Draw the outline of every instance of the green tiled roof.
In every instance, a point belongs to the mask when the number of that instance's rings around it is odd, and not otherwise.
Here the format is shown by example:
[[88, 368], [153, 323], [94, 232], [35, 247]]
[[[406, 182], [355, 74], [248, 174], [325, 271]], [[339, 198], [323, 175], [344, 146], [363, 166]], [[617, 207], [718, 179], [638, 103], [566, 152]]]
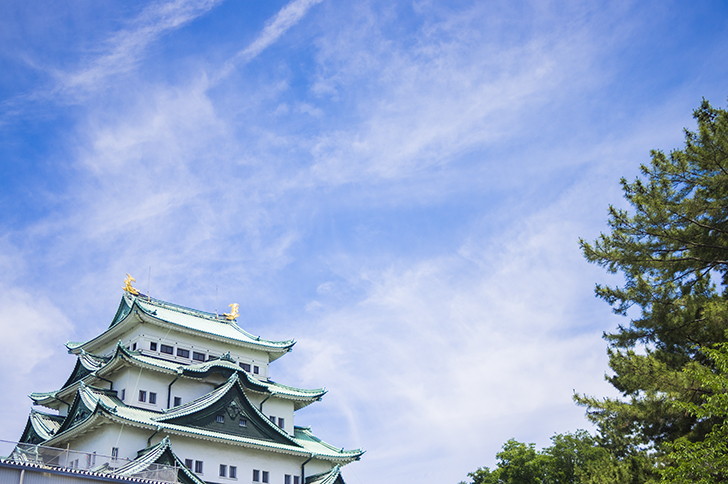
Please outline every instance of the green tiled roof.
[[349, 450], [340, 449], [321, 440], [312, 433], [310, 427], [295, 426], [294, 429], [294, 436], [297, 442], [302, 445], [307, 449], [313, 452], [318, 453], [324, 448], [331, 452], [352, 454], [357, 453], [357, 458], [365, 452], [361, 449]]
[[142, 474], [155, 464], [170, 465], [174, 465], [177, 469], [177, 480], [183, 484], [206, 484], [199, 477], [186, 467], [172, 450], [169, 437], [164, 437], [160, 442], [138, 452], [138, 456], [133, 460], [121, 467], [113, 471], [113, 475], [132, 476]]
[[[179, 416], [180, 411], [200, 410], [206, 405], [212, 405], [221, 394], [220, 388], [230, 389], [233, 384], [238, 384], [237, 375], [233, 375], [228, 382], [218, 389], [186, 406], [179, 407], [171, 412], [162, 414], [125, 405], [109, 391], [87, 386], [83, 384], [79, 386], [77, 399], [79, 403], [74, 402], [72, 410], [81, 405], [88, 410], [93, 409], [90, 415], [83, 417], [72, 423], [64, 422], [63, 428], [50, 439], [53, 443], [61, 443], [77, 429], [81, 431], [92, 426], [96, 418], [105, 418], [125, 424], [151, 429], [158, 429], [168, 434], [176, 434], [191, 437], [196, 437], [249, 447], [303, 456], [313, 456], [323, 459], [344, 464], [357, 459], [363, 454], [363, 450], [341, 450], [314, 437], [308, 428], [303, 429], [297, 428], [294, 437], [287, 436], [291, 443], [271, 442], [166, 422], [168, 416]], [[279, 432], [283, 432], [271, 423], [269, 424]], [[74, 413], [69, 412], [69, 416], [73, 418]], [[261, 413], [262, 420], [267, 420]]]
[[[276, 341], [263, 339], [244, 330], [234, 321], [229, 321], [214, 314], [193, 309], [151, 298], [136, 297], [125, 292], [125, 298], [130, 308], [135, 303], [147, 314], [163, 321], [206, 333], [270, 348], [287, 349], [294, 345], [295, 340]], [[111, 327], [117, 322], [112, 322]]]
[[57, 432], [65, 418], [55, 415], [50, 415], [31, 408], [31, 411], [24, 431], [19, 441], [31, 444], [37, 444], [49, 439]]
[[295, 340], [274, 341], [261, 338], [246, 331], [239, 326], [236, 321], [229, 321], [214, 314], [188, 308], [141, 295], [135, 296], [128, 293], [124, 293], [115, 317], [105, 332], [98, 336], [84, 343], [68, 342], [66, 345], [70, 353], [77, 353], [81, 349], [92, 351], [100, 345], [106, 344], [115, 338], [120, 337], [127, 325], [139, 321], [157, 325], [169, 329], [177, 329], [183, 332], [192, 333], [238, 346], [242, 346], [268, 353], [271, 362], [289, 351], [295, 343]]
[[337, 464], [329, 471], [324, 472], [307, 477], [304, 484], [345, 484], [341, 475], [341, 467]]
[[[303, 389], [284, 385], [271, 381], [258, 379], [253, 375], [244, 371], [236, 364], [223, 358], [187, 365], [183, 365], [179, 363], [144, 355], [137, 351], [128, 350], [123, 344], [119, 343], [113, 356], [109, 357], [100, 357], [92, 355], [81, 350], [76, 367], [63, 388], [59, 390], [50, 392], [34, 392], [29, 397], [37, 404], [48, 406], [59, 399], [70, 401], [70, 395], [74, 393], [80, 381], [84, 381], [88, 384], [93, 383], [97, 376], [102, 377], [118, 368], [121, 364], [130, 364], [158, 371], [182, 375], [192, 378], [202, 378], [211, 372], [218, 371], [228, 376], [233, 373], [237, 373], [246, 383], [247, 388], [260, 393], [274, 394], [278, 397], [294, 401], [294, 408], [297, 410], [321, 398], [326, 392], [325, 388], [315, 389]], [[79, 367], [84, 368], [96, 368], [93, 372], [86, 373], [80, 378], [74, 378]]]

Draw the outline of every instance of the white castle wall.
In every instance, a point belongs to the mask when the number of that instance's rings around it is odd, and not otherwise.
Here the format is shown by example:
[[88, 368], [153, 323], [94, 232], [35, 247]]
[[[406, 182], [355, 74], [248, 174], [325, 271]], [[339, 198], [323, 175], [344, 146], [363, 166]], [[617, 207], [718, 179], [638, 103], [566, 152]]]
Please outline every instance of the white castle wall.
[[[253, 470], [269, 472], [269, 483], [284, 484], [284, 476], [300, 475], [300, 466], [308, 457], [290, 455], [274, 451], [261, 451], [233, 444], [225, 444], [200, 438], [171, 434], [172, 449], [180, 458], [203, 462], [203, 472], [199, 474], [202, 479], [210, 483], [229, 484], [231, 480], [252, 483]], [[213, 340], [201, 335], [194, 335], [176, 331], [168, 331], [150, 324], [135, 324], [114, 341], [94, 349], [93, 353], [110, 355], [115, 353], [119, 338], [127, 348], [183, 365], [199, 363], [192, 358], [194, 352], [204, 353], [206, 360], [228, 352], [237, 363], [243, 363], [258, 367], [257, 377], [265, 381], [269, 374], [268, 353]], [[107, 377], [113, 384], [113, 388], [126, 405], [161, 412], [167, 409], [169, 391], [169, 407], [173, 407], [177, 396], [183, 405], [208, 393], [227, 380], [221, 375], [213, 373], [200, 380], [165, 372], [131, 367], [122, 369]], [[158, 442], [167, 435], [163, 431], [154, 435], [154, 430], [107, 422], [88, 433], [69, 442], [71, 449], [110, 456], [113, 448], [119, 448], [119, 459], [134, 459], [139, 451], [147, 446], [147, 440], [152, 436], [152, 443]], [[294, 403], [279, 397], [245, 391], [248, 398], [267, 417], [274, 416], [277, 426], [283, 418], [283, 430], [290, 434], [294, 433]], [[306, 466], [306, 476], [330, 470], [332, 462], [313, 458]], [[237, 478], [219, 476], [220, 464], [237, 467]], [[172, 346], [175, 352], [171, 355], [161, 352], [161, 344]], [[189, 358], [178, 355], [177, 348], [189, 351]], [[145, 401], [139, 401], [139, 390], [145, 391]], [[150, 402], [150, 394], [156, 394], [156, 402]], [[156, 343], [156, 350], [152, 349], [151, 343]]]
[[[267, 353], [235, 345], [176, 331], [168, 331], [146, 324], [138, 324], [122, 334], [117, 340], [130, 349], [140, 351], [144, 354], [183, 364], [199, 363], [200, 361], [192, 359], [194, 352], [205, 354], [205, 360], [218, 357], [229, 352], [236, 363], [250, 365], [251, 371], [257, 378], [264, 379], [269, 378], [269, 357]], [[94, 348], [92, 352], [101, 355], [110, 355], [114, 353], [118, 342], [114, 340], [98, 348]], [[174, 354], [168, 354], [161, 351], [161, 344], [174, 347]], [[189, 351], [189, 357], [179, 356], [177, 349]], [[156, 350], [151, 350], [151, 343], [156, 343]], [[256, 368], [259, 373], [254, 373]]]
[[[192, 459], [194, 468], [194, 461], [201, 461], [203, 465], [203, 472], [198, 474], [200, 478], [208, 482], [227, 483], [238, 482], [252, 483], [253, 469], [269, 472], [269, 484], [284, 484], [285, 475], [300, 475], [301, 465], [308, 457], [296, 456], [274, 452], [267, 452], [236, 445], [201, 440], [173, 434], [169, 435], [173, 450], [181, 460]], [[118, 448], [119, 465], [123, 465], [124, 461], [135, 459], [138, 451], [146, 448], [148, 439], [152, 436], [151, 443], [156, 444], [168, 435], [163, 432], [156, 433], [152, 430], [142, 429], [133, 426], [108, 423], [69, 442], [71, 449], [88, 453], [95, 452], [100, 455], [111, 456], [113, 448]], [[330, 470], [333, 466], [329, 461], [314, 459], [305, 464], [306, 476]], [[220, 464], [227, 466], [226, 472], [229, 476], [229, 466], [235, 466], [237, 470], [237, 478], [223, 477], [219, 476]]]
[[[236, 481], [251, 483], [254, 469], [269, 472], [269, 484], [284, 484], [284, 475], [300, 475], [301, 464], [309, 458], [273, 452], [266, 452], [235, 445], [212, 442], [206, 442], [202, 446], [200, 441], [174, 435], [170, 435], [172, 447], [180, 459], [189, 459], [203, 461], [203, 473], [198, 474], [204, 481], [222, 483]], [[314, 459], [305, 465], [306, 476], [329, 470], [334, 466], [330, 462]], [[219, 468], [220, 464], [237, 467], [237, 479], [224, 478], [219, 476]]]

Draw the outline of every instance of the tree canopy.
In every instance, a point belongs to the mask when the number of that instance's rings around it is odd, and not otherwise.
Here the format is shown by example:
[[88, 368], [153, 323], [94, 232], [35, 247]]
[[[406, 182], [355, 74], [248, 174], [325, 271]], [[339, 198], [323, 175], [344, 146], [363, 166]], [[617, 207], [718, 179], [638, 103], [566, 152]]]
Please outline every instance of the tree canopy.
[[614, 374], [607, 378], [627, 399], [600, 399], [578, 396], [577, 401], [588, 408], [588, 416], [620, 444], [657, 445], [685, 436], [692, 441], [702, 439], [713, 426], [715, 419], [701, 419], [667, 402], [697, 403], [712, 390], [681, 370], [698, 365], [712, 365], [702, 349], [726, 341], [728, 261], [728, 113], [704, 101], [693, 114], [698, 123], [698, 132], [685, 131], [685, 148], [671, 152], [653, 151], [650, 166], [641, 166], [642, 177], [632, 182], [621, 179], [624, 195], [633, 213], [610, 206], [608, 224], [612, 232], [600, 236], [594, 243], [580, 242], [586, 259], [624, 277], [624, 284], [614, 287], [597, 285], [596, 294], [609, 303], [617, 314], [627, 315], [631, 307], [639, 308], [639, 316], [605, 336], [609, 344], [610, 366]]
[[596, 285], [596, 295], [611, 305], [615, 313], [632, 318], [604, 336], [608, 343], [609, 365], [613, 372], [606, 378], [621, 394], [621, 398], [600, 398], [578, 395], [574, 399], [587, 408], [587, 417], [598, 426], [595, 438], [583, 431], [553, 436], [552, 446], [537, 452], [533, 446], [510, 440], [502, 447], [496, 469], [482, 468], [468, 475], [474, 484], [559, 483], [641, 483], [654, 482], [701, 483], [728, 482], [728, 112], [704, 101], [694, 113], [698, 131], [685, 130], [685, 147], [670, 152], [652, 151], [650, 164], [640, 166], [641, 175], [631, 182], [623, 178], [621, 184], [629, 210], [609, 206], [608, 230], [591, 243], [579, 240], [586, 260], [624, 278], [621, 286]]

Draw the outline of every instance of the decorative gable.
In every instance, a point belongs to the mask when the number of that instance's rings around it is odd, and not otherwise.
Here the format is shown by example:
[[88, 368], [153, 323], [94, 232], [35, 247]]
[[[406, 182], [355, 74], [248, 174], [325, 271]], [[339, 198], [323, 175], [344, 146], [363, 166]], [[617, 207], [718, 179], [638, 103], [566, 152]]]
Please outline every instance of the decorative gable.
[[236, 373], [227, 382], [211, 394], [174, 410], [156, 419], [162, 422], [260, 440], [269, 441], [284, 444], [299, 446], [296, 442], [262, 415], [252, 404], [243, 391]]

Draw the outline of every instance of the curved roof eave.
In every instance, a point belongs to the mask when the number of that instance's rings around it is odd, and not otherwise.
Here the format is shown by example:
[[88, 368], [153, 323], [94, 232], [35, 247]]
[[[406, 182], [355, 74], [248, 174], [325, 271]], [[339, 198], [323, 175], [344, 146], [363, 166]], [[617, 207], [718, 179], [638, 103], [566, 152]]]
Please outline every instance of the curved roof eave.
[[[82, 350], [88, 350], [93, 347], [114, 338], [124, 331], [128, 325], [136, 317], [139, 322], [155, 324], [160, 327], [171, 328], [190, 334], [202, 334], [211, 339], [268, 353], [273, 361], [291, 350], [295, 344], [295, 340], [274, 341], [262, 339], [249, 333], [241, 328], [235, 323], [212, 319], [208, 316], [203, 318], [206, 313], [178, 306], [158, 300], [144, 301], [125, 293], [122, 299], [122, 304], [110, 326], [101, 334], [90, 340], [83, 343], [67, 342], [66, 346], [70, 353], [77, 354]], [[220, 329], [228, 328], [236, 333], [227, 335], [185, 325], [159, 317], [156, 310], [150, 310], [145, 308], [146, 303], [151, 306], [164, 304], [164, 310], [174, 312], [173, 307], [183, 309], [187, 312], [178, 311], [182, 314], [198, 319], [202, 322], [212, 322], [221, 325]], [[131, 298], [131, 303], [128, 307], [128, 311], [121, 311], [123, 304], [129, 304], [127, 297]], [[249, 341], [233, 337], [237, 333], [249, 340]]]
[[[79, 390], [79, 397], [94, 402], [94, 411], [86, 418], [53, 437], [50, 441], [57, 441], [67, 437], [71, 437], [79, 432], [84, 432], [99, 424], [98, 419], [103, 418], [122, 424], [151, 430], [160, 428], [166, 432], [191, 438], [199, 438], [220, 443], [240, 445], [246, 447], [300, 456], [309, 456], [313, 454], [318, 458], [333, 462], [348, 463], [359, 458], [363, 451], [343, 451], [321, 441], [310, 433], [310, 429], [307, 429], [312, 442], [321, 448], [313, 449], [311, 445], [306, 446], [295, 437], [287, 436], [293, 444], [286, 444], [264, 441], [169, 423], [155, 419], [163, 416], [156, 413], [126, 406], [123, 402], [118, 402], [107, 395], [101, 395], [96, 392], [108, 392], [101, 389], [96, 389], [85, 386]], [[224, 386], [229, 390], [234, 384], [241, 385], [234, 376]], [[224, 392], [219, 388], [210, 393], [216, 392], [212, 399], [217, 400]], [[126, 409], [132, 410], [132, 415], [124, 415]], [[264, 415], [260, 414], [261, 419], [267, 420]], [[109, 400], [108, 405], [103, 399]]]
[[[122, 365], [127, 364], [172, 375], [181, 373], [186, 378], [199, 378], [218, 368], [229, 370], [237, 373], [240, 378], [245, 377], [248, 384], [243, 385], [249, 390], [260, 393], [274, 395], [278, 398], [293, 401], [296, 410], [303, 408], [321, 399], [327, 392], [326, 388], [314, 389], [305, 389], [284, 385], [271, 381], [258, 380], [237, 366], [222, 360], [214, 360], [203, 363], [190, 365], [183, 365], [165, 360], [137, 354], [129, 350], [122, 344], [118, 344], [113, 356], [107, 358], [103, 366], [66, 386], [56, 391], [40, 393], [33, 393], [29, 396], [36, 404], [46, 406], [55, 402], [59, 402], [70, 405], [62, 399], [76, 392], [81, 382], [89, 384], [115, 371]], [[85, 354], [91, 357], [96, 357], [89, 353]]]

